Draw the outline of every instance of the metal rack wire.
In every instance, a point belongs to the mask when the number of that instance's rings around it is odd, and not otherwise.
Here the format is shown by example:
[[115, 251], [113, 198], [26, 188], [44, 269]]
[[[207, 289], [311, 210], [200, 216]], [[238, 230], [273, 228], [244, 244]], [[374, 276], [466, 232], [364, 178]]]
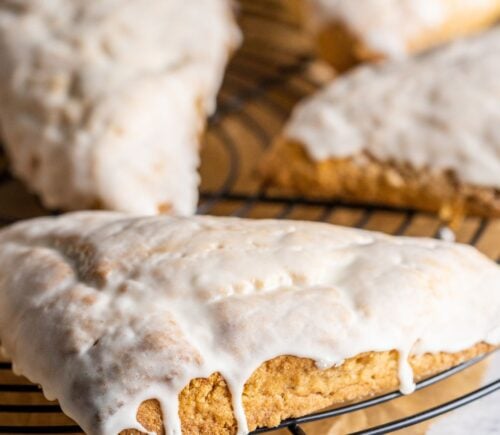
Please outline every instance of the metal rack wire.
[[[210, 120], [202, 157], [202, 191], [198, 213], [260, 218], [282, 218], [316, 220], [402, 235], [438, 237], [440, 222], [436, 217], [415, 211], [373, 206], [362, 206], [281, 196], [275, 192], [260, 189], [254, 172], [260, 155], [277, 133], [295, 103], [322, 85], [329, 76], [328, 70], [311, 56], [308, 38], [301, 34], [297, 17], [287, 9], [292, 0], [241, 0], [241, 22], [246, 37], [245, 44], [230, 64], [220, 96], [218, 111]], [[0, 362], [0, 434], [36, 433], [57, 434], [81, 433], [81, 429], [63, 415], [59, 406], [43, 399], [40, 388], [12, 374], [10, 362]], [[0, 149], [0, 226], [22, 219], [54, 212], [44, 210], [37, 198], [26, 191], [22, 185], [9, 174], [5, 157]], [[380, 434], [398, 430], [460, 407], [500, 389], [500, 378], [490, 384], [443, 404], [383, 425], [360, 431], [355, 434]], [[500, 263], [500, 220], [467, 218], [457, 231], [458, 240], [475, 246]], [[293, 434], [305, 434], [302, 424], [335, 417], [379, 405], [402, 396], [398, 391], [361, 402], [283, 422], [277, 427], [286, 428]], [[486, 357], [479, 357], [420, 382], [417, 388], [422, 389], [435, 384], [471, 366]], [[272, 431], [278, 428], [257, 429], [254, 434]], [[266, 34], [264, 30], [272, 27], [274, 32]], [[217, 171], [212, 170], [213, 161], [217, 162]]]

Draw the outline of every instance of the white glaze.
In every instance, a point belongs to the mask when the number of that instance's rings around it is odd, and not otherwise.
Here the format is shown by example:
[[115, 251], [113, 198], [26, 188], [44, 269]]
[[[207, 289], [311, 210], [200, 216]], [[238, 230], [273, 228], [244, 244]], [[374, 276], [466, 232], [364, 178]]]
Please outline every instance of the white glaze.
[[162, 205], [170, 204], [175, 212], [188, 215], [194, 211], [197, 201], [199, 136], [207, 114], [212, 112], [228, 55], [239, 41], [240, 36], [232, 17], [230, 0], [191, 0], [187, 2], [176, 0], [11, 0], [0, 2], [0, 123], [14, 172], [39, 194], [48, 206], [69, 209], [99, 207], [154, 215]]
[[405, 356], [427, 352], [460, 351], [482, 341], [500, 344], [500, 268], [473, 248], [429, 239], [396, 238], [374, 233], [317, 223], [208, 217], [176, 218], [162, 217], [134, 218], [112, 213], [95, 212], [32, 220], [0, 232], [0, 339], [13, 360], [17, 372], [42, 385], [48, 398], [59, 399], [63, 410], [91, 434], [113, 434], [127, 427], [139, 427], [135, 419], [137, 407], [145, 399], [158, 398], [166, 415], [168, 434], [180, 434], [176, 397], [190, 379], [220, 372], [230, 387], [241, 434], [247, 430], [241, 399], [244, 382], [260, 364], [281, 354], [312, 358], [324, 369], [365, 351], [399, 350], [401, 389], [409, 393], [413, 387], [412, 373]]
[[443, 25], [458, 11], [462, 10], [473, 16], [484, 11], [492, 11], [499, 8], [500, 0], [309, 0], [313, 6], [314, 16], [321, 24], [338, 21], [344, 24], [362, 41], [363, 45], [375, 52], [391, 58], [400, 58], [407, 55], [412, 41], [421, 37], [427, 32]]
[[364, 151], [382, 161], [391, 161], [436, 171], [451, 170], [461, 182], [500, 189], [500, 29], [495, 29], [480, 36], [461, 41], [421, 57], [377, 66], [365, 66], [335, 80], [324, 89], [298, 105], [285, 129], [286, 136], [303, 144], [311, 158], [317, 161], [355, 156]]
[[438, 233], [438, 237], [442, 240], [449, 242], [453, 242], [456, 241], [456, 236], [454, 232], [450, 227], [446, 226], [443, 226], [439, 228]]

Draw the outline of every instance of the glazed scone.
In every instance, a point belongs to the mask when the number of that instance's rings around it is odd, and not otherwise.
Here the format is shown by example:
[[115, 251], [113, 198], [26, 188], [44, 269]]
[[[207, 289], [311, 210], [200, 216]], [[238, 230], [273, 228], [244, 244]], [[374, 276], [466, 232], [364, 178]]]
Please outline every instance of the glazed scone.
[[397, 387], [407, 394], [414, 389], [414, 377], [421, 378], [495, 348], [500, 342], [500, 268], [472, 247], [428, 239], [401, 238], [320, 223], [205, 217], [137, 217], [107, 212], [87, 212], [24, 222], [0, 231], [0, 339], [17, 372], [42, 385], [47, 398], [59, 399], [62, 409], [90, 434], [127, 434], [150, 431], [183, 434], [242, 434], [256, 427], [277, 425], [284, 418], [301, 415], [334, 404], [369, 396]]
[[176, 0], [54, 0], [49, 1], [7, 0], [0, 2], [0, 117], [1, 131], [14, 173], [41, 197], [46, 206], [69, 210], [95, 208], [150, 214], [169, 211], [181, 214], [193, 214], [197, 203], [199, 138], [206, 118], [215, 108], [215, 99], [229, 55], [239, 42], [240, 34], [233, 19], [231, 0], [195, 0], [187, 2]]
[[455, 43], [417, 58], [375, 66], [364, 66], [335, 80], [325, 88], [298, 105], [281, 135], [264, 158], [261, 171], [268, 183], [296, 195], [400, 206], [436, 211], [452, 208], [465, 213], [487, 216], [500, 216], [500, 106], [497, 102], [500, 98], [500, 29], [494, 29], [481, 35]]
[[304, 2], [302, 13], [307, 24], [317, 36], [319, 53], [336, 67], [342, 70], [360, 61], [372, 60], [384, 58], [400, 58], [430, 48], [447, 41], [484, 29], [500, 18], [500, 0], [311, 0]]

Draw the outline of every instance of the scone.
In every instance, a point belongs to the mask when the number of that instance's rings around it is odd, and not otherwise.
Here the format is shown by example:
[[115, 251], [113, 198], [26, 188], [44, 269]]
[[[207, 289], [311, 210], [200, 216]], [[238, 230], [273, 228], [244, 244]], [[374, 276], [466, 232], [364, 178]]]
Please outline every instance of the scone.
[[396, 388], [410, 394], [415, 381], [492, 349], [500, 343], [500, 267], [471, 247], [434, 240], [396, 237], [320, 223], [207, 217], [134, 217], [108, 212], [87, 212], [23, 222], [0, 232], [0, 339], [17, 372], [42, 385], [47, 398], [59, 399], [62, 409], [90, 434], [130, 434], [151, 431], [175, 434], [242, 434], [257, 427], [275, 425], [287, 417], [299, 416], [336, 403], [355, 400]]
[[266, 182], [284, 193], [302, 196], [398, 206], [434, 211], [452, 209], [458, 212], [486, 216], [500, 216], [500, 79], [500, 29], [495, 29], [481, 35], [455, 43], [417, 58], [375, 66], [363, 66], [337, 79], [316, 94], [298, 105], [281, 135], [264, 158], [261, 169]]
[[500, 18], [500, 0], [319, 0], [303, 1], [302, 14], [307, 25], [317, 37], [319, 53], [337, 68], [343, 70], [361, 61], [374, 60], [384, 58], [400, 58], [435, 46], [441, 43], [484, 29]]
[[229, 55], [239, 42], [240, 34], [233, 19], [231, 0], [199, 0], [186, 2], [177, 0], [5, 0], [0, 3], [0, 119], [1, 131], [14, 174], [23, 179], [32, 190], [40, 195], [47, 207], [69, 210], [95, 208], [150, 214], [169, 211], [182, 214], [193, 214], [197, 203], [199, 138], [206, 118], [215, 108], [215, 99]]

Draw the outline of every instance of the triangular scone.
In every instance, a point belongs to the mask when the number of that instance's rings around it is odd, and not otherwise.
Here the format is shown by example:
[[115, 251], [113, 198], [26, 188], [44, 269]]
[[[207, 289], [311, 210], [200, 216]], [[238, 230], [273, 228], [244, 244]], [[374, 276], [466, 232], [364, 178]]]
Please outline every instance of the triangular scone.
[[435, 46], [441, 43], [481, 30], [495, 22], [500, 16], [500, 0], [319, 0], [303, 1], [303, 15], [317, 36], [319, 51], [321, 55], [339, 69], [344, 69], [360, 61], [384, 58], [400, 58]]
[[147, 214], [170, 211], [182, 214], [194, 213], [197, 201], [199, 137], [206, 117], [215, 108], [215, 98], [228, 57], [239, 41], [240, 35], [233, 19], [230, 0], [42, 0], [8, 0], [0, 2], [0, 121], [3, 138], [15, 173], [40, 195], [47, 206], [65, 209], [101, 208]]
[[500, 216], [500, 29], [495, 29], [478, 36], [460, 41], [420, 57], [376, 66], [364, 66], [335, 80], [325, 88], [298, 105], [280, 137], [275, 142], [261, 167], [268, 182], [296, 195], [402, 206], [434, 211], [452, 208], [457, 211], [486, 216]]
[[64, 411], [91, 434], [115, 434], [128, 428], [143, 430], [136, 418], [150, 430], [161, 431], [162, 417], [170, 434], [198, 434], [246, 433], [248, 428], [276, 425], [282, 419], [398, 387], [409, 393], [413, 387], [412, 369], [418, 379], [487, 351], [500, 343], [500, 268], [471, 247], [427, 239], [400, 238], [320, 223], [204, 217], [179, 218], [163, 217], [135, 218], [113, 213], [89, 212], [23, 222], [0, 232], [0, 338], [17, 371], [42, 386], [47, 397], [59, 400]]

